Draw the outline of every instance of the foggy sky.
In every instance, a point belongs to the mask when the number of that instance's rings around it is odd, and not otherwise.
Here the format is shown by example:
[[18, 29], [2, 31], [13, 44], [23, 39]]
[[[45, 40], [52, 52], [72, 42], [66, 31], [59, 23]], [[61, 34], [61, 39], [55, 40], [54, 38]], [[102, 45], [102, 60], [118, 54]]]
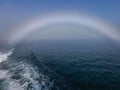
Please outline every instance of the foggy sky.
[[120, 14], [119, 10], [120, 6], [120, 1], [118, 0], [105, 0], [101, 1], [95, 0], [0, 0], [0, 41], [3, 41], [9, 38], [9, 34], [13, 32], [14, 32], [15, 28], [19, 26], [24, 22], [32, 18], [36, 17], [40, 15], [44, 15], [56, 12], [62, 12], [62, 11], [66, 12], [70, 12], [74, 11], [75, 12], [84, 13], [88, 15], [94, 16], [113, 24], [114, 25], [119, 28], [120, 18]]

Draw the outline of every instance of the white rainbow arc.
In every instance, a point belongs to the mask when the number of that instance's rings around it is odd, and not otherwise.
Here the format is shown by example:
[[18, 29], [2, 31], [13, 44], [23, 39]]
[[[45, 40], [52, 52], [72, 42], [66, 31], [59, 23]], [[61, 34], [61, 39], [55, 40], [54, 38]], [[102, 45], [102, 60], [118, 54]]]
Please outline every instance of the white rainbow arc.
[[57, 14], [53, 15], [50, 15], [46, 17], [42, 18], [44, 17], [40, 17], [40, 18], [29, 21], [28, 23], [23, 25], [24, 26], [19, 26], [22, 28], [17, 28], [17, 32], [15, 32], [12, 34], [12, 38], [11, 36], [9, 40], [11, 43], [15, 43], [18, 42], [23, 39], [27, 35], [33, 32], [34, 31], [39, 29], [39, 30], [44, 27], [46, 27], [52, 24], [59, 23], [71, 23], [83, 25], [88, 27], [92, 28], [98, 32], [106, 36], [112, 40], [117, 41], [117, 42], [120, 41], [119, 33], [118, 30], [117, 30], [111, 26], [104, 22], [100, 22], [102, 21], [96, 19], [96, 18], [91, 17], [79, 14]]

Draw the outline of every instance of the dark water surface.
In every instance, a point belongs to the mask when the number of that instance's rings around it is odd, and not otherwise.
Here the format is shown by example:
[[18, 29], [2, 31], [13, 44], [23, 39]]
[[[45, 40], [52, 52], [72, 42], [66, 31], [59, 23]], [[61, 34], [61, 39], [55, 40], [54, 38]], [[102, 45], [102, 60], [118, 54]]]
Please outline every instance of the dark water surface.
[[[9, 62], [12, 63], [16, 63], [21, 62], [26, 65], [29, 63], [30, 64], [29, 67], [34, 67], [35, 70], [31, 69], [32, 73], [33, 76], [30, 78], [34, 78], [33, 81], [36, 82], [35, 80], [37, 80], [37, 87], [35, 82], [33, 85], [27, 85], [25, 90], [76, 90], [120, 90], [120, 59], [119, 50], [118, 50], [110, 43], [103, 41], [52, 41], [48, 41], [50, 42], [44, 41], [45, 42], [40, 42], [28, 43], [17, 45], [13, 54], [11, 57], [13, 59]], [[22, 71], [17, 68], [15, 72], [18, 73], [13, 77], [14, 79], [19, 78], [18, 80], [22, 82], [21, 78], [19, 77]], [[40, 77], [41, 77], [46, 80], [43, 80], [45, 85], [42, 86], [43, 89], [40, 89], [41, 82]], [[11, 72], [13, 72], [11, 66], [5, 68], [11, 68]], [[34, 76], [35, 72], [37, 76], [35, 78]], [[28, 87], [34, 88], [35, 89], [26, 88]], [[43, 74], [44, 78], [41, 76], [39, 76]], [[6, 63], [3, 63], [4, 67]], [[29, 66], [24, 66], [24, 67], [28, 67]]]
[[115, 90], [120, 89], [120, 57], [118, 51], [113, 46], [108, 43], [101, 41], [90, 42], [84, 41], [78, 42], [80, 41], [61, 41], [59, 42], [56, 41], [52, 42], [44, 42], [26, 45], [24, 46], [23, 44], [23, 47], [27, 47], [28, 48], [20, 49], [23, 54], [26, 53], [26, 54], [29, 52], [33, 52], [38, 60], [47, 67], [54, 72], [65, 78], [68, 82], [81, 89], [86, 90], [90, 89], [91, 90], [108, 90], [113, 89], [111, 90], [117, 89]]

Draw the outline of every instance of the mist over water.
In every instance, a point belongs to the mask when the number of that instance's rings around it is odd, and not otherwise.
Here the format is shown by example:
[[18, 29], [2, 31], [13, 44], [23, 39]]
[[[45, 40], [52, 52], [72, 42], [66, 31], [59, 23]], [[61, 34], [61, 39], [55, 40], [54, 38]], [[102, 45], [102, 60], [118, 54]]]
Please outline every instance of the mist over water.
[[7, 45], [7, 44], [1, 47], [0, 46], [1, 51], [0, 56], [0, 89], [3, 90], [90, 90], [118, 90], [120, 87], [120, 58], [119, 53], [120, 48], [119, 45], [108, 38], [102, 34], [100, 34], [90, 28], [73, 24], [69, 24], [63, 23], [61, 24], [57, 24], [42, 28], [37, 31], [32, 33], [28, 35], [20, 42], [13, 46]]

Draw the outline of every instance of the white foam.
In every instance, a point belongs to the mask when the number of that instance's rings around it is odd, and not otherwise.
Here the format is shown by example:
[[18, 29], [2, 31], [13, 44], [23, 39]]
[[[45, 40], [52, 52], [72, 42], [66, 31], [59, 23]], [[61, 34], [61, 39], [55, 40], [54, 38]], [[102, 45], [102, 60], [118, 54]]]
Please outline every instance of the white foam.
[[0, 80], [2, 78], [6, 78], [7, 76], [8, 71], [6, 70], [0, 70]]
[[[2, 89], [5, 90], [26, 90], [29, 86], [30, 84], [30, 88], [28, 89], [33, 90], [50, 90], [51, 87], [53, 87], [53, 82], [50, 81], [48, 76], [47, 76], [43, 74], [38, 72], [34, 67], [29, 64], [25, 63], [18, 63], [18, 65], [14, 67], [10, 67], [10, 68], [13, 72], [13, 73], [11, 72], [8, 71], [10, 70], [0, 70], [0, 79], [4, 81], [2, 82], [1, 86], [2, 84]], [[0, 64], [2, 64], [1, 62], [6, 61], [11, 54], [12, 54], [14, 49], [11, 50], [6, 53], [0, 52], [0, 60]], [[15, 71], [19, 70], [20, 69], [23, 71], [19, 73], [21, 74], [18, 74], [22, 77], [19, 79], [13, 79], [11, 78], [14, 74], [14, 70]], [[20, 82], [23, 78], [25, 81], [25, 82], [21, 84]], [[40, 82], [37, 80], [40, 79]], [[46, 84], [50, 83], [49, 84], [49, 85]]]
[[4, 53], [0, 51], [0, 63], [7, 60], [8, 57], [13, 53], [14, 49], [9, 50], [7, 53]]

